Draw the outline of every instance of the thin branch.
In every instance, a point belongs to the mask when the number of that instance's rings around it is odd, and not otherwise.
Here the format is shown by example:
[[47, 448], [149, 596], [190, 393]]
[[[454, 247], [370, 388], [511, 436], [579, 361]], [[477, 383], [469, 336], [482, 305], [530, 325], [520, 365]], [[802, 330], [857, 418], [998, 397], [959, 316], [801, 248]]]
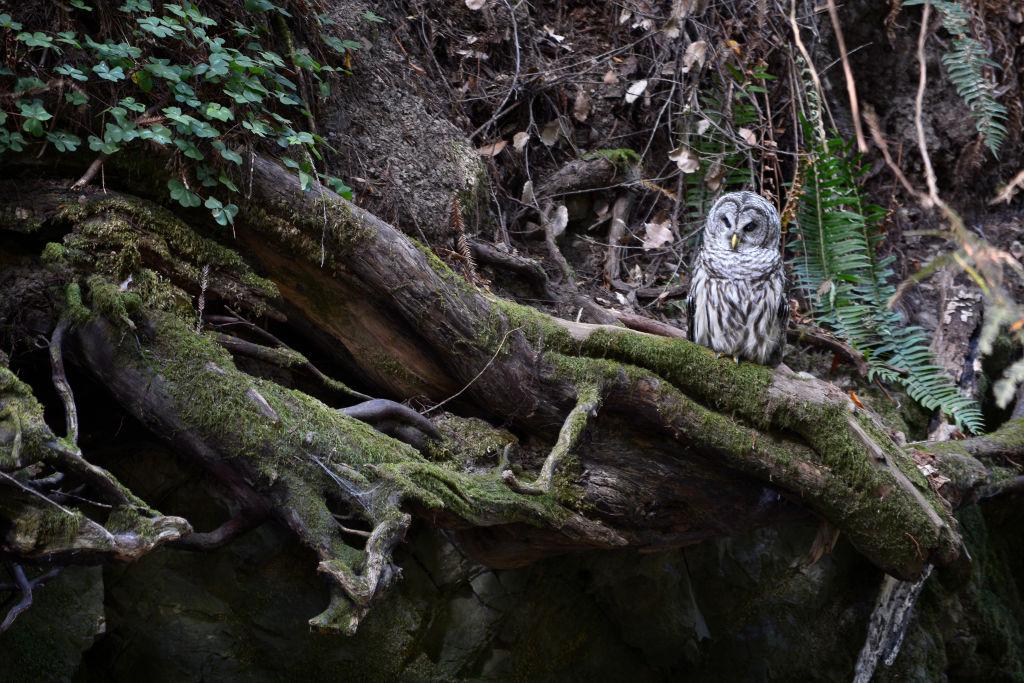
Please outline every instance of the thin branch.
[[868, 150], [861, 126], [856, 85], [846, 49], [844, 36], [839, 20], [837, 8], [834, 0], [827, 0], [830, 18], [834, 30], [843, 67], [850, 104], [853, 123], [859, 151], [865, 154]]
[[931, 3], [925, 1], [917, 45], [917, 58], [919, 66], [919, 76], [918, 87], [915, 99], [915, 125], [919, 150], [925, 170], [930, 199], [934, 204], [941, 205], [943, 201], [939, 198], [936, 177], [928, 151], [923, 123], [923, 103], [927, 80], [927, 69], [925, 48], [931, 11]]

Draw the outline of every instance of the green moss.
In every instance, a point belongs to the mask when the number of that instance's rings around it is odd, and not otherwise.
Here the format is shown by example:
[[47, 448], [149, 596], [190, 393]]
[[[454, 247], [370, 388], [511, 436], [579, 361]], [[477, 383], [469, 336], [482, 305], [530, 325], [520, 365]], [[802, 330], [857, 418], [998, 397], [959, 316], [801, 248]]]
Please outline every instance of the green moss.
[[58, 267], [65, 264], [67, 257], [67, 250], [62, 244], [54, 242], [48, 242], [44, 247], [41, 257], [42, 264], [52, 267]]
[[84, 515], [78, 511], [70, 512], [57, 508], [48, 508], [40, 512], [38, 517], [37, 544], [41, 547], [58, 547], [70, 545], [77, 536], [84, 520]]
[[76, 281], [67, 286], [65, 293], [65, 298], [66, 306], [65, 313], [71, 320], [75, 324], [81, 324], [88, 320], [91, 315], [91, 311], [85, 305], [83, 301], [80, 286]]
[[507, 431], [493, 427], [483, 420], [476, 418], [466, 418], [450, 414], [445, 414], [435, 421], [435, 425], [442, 438], [438, 441], [428, 442], [427, 455], [433, 462], [446, 463], [460, 468], [496, 467], [506, 446], [517, 443], [516, 437]]

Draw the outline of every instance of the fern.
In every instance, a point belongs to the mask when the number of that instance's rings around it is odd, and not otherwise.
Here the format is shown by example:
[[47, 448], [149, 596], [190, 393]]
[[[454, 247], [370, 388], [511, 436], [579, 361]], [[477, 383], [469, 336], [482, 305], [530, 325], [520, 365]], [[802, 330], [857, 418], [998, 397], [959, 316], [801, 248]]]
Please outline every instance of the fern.
[[[1006, 107], [996, 99], [996, 85], [984, 72], [984, 67], [999, 68], [979, 41], [970, 34], [970, 13], [957, 0], [930, 0], [942, 15], [944, 28], [953, 36], [951, 48], [941, 58], [949, 76], [958, 93], [970, 110], [977, 129], [989, 150], [996, 156], [1007, 134], [1005, 123], [1007, 116]], [[925, 0], [905, 0], [904, 6], [924, 4]]]
[[813, 305], [815, 317], [864, 354], [869, 364], [869, 379], [878, 378], [902, 384], [912, 398], [929, 410], [940, 409], [952, 417], [962, 429], [978, 432], [983, 428], [982, 414], [975, 401], [963, 395], [941, 368], [935, 365], [929, 346], [927, 333], [919, 327], [906, 325], [899, 314], [887, 308], [887, 303], [894, 293], [892, 264], [893, 257], [878, 258], [878, 247], [882, 237], [877, 229], [883, 213], [879, 207], [863, 204], [858, 188], [859, 172], [850, 161], [846, 145], [841, 140], [829, 140], [813, 151], [804, 168], [802, 194], [793, 225], [794, 240], [790, 245], [796, 255], [792, 261], [797, 287]]

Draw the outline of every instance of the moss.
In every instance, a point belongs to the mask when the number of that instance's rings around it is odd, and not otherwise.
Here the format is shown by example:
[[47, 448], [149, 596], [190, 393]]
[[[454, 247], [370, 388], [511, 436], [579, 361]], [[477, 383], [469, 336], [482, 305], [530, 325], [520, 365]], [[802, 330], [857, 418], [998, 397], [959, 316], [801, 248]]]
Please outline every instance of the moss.
[[85, 516], [80, 512], [76, 511], [71, 513], [57, 508], [50, 508], [40, 512], [38, 520], [38, 545], [54, 547], [67, 546], [72, 543], [80, 531]]
[[405, 384], [416, 386], [421, 384], [423, 380], [399, 362], [392, 356], [383, 352], [372, 354], [369, 359], [369, 363], [372, 368], [384, 376], [395, 377]]
[[67, 286], [65, 293], [65, 300], [66, 304], [65, 313], [75, 325], [82, 324], [91, 317], [91, 312], [82, 300], [82, 296], [80, 286], [76, 281]]
[[432, 461], [467, 467], [496, 467], [506, 446], [517, 442], [516, 437], [507, 431], [493, 427], [483, 420], [476, 418], [466, 418], [446, 413], [435, 421], [435, 426], [441, 435], [441, 440], [428, 442], [427, 455]]
[[265, 203], [261, 206], [254, 205], [243, 207], [243, 218], [246, 224], [274, 236], [275, 240], [309, 263], [333, 266], [341, 263], [374, 234], [373, 229], [354, 216], [352, 208], [348, 203], [327, 196], [314, 198], [312, 212], [299, 203], [275, 202]]
[[67, 250], [62, 244], [54, 242], [48, 242], [44, 247], [41, 256], [42, 263], [50, 267], [58, 267], [64, 265], [67, 259]]

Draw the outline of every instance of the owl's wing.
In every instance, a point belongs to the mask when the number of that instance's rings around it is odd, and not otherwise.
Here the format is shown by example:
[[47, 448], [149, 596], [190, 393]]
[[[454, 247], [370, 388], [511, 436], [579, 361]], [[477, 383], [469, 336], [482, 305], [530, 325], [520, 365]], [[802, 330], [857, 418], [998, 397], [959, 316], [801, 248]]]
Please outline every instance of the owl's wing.
[[781, 292], [776, 309], [774, 313], [776, 317], [778, 333], [778, 337], [771, 355], [768, 360], [768, 365], [773, 366], [778, 365], [782, 360], [786, 343], [788, 323], [790, 312], [787, 284], [783, 267], [780, 265], [779, 275], [782, 279], [781, 288]]
[[695, 294], [693, 290], [693, 284], [696, 273], [701, 264], [701, 251], [703, 247], [703, 233], [697, 239], [695, 243], [693, 253], [690, 259], [689, 268], [690, 281], [689, 286], [689, 291], [685, 301], [685, 309], [687, 327], [686, 330], [686, 338], [692, 342], [696, 342], [694, 329], [696, 317], [696, 307]]
[[691, 289], [685, 300], [686, 316], [686, 321], [687, 325], [686, 330], [686, 338], [691, 342], [695, 341], [694, 327], [695, 325], [695, 309], [696, 307], [694, 294]]

